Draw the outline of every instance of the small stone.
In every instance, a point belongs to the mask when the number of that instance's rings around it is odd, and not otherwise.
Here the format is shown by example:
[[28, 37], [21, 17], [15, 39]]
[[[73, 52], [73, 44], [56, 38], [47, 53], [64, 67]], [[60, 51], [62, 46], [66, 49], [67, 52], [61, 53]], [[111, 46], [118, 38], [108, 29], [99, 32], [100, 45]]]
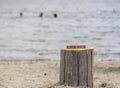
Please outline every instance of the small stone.
[[48, 73], [44, 73], [45, 77], [47, 74]]
[[64, 85], [65, 86], [67, 86], [66, 82]]
[[103, 82], [105, 83], [100, 84], [100, 87], [106, 87], [107, 85], [107, 83]]
[[117, 68], [120, 69], [120, 67]]

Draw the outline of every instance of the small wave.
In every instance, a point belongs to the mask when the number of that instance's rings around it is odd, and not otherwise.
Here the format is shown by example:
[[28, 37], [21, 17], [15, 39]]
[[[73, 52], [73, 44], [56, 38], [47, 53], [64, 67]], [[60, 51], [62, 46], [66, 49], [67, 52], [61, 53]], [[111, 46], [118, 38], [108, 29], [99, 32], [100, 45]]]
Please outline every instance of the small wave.
[[116, 53], [112, 53], [110, 54], [116, 55], [120, 55], [120, 52], [114, 52]]
[[100, 38], [94, 38], [91, 40], [103, 40]]
[[7, 47], [7, 45], [0, 45], [0, 47]]
[[84, 38], [85, 39], [89, 37], [87, 36], [74, 36], [73, 38], [77, 39]]
[[27, 41], [34, 42], [46, 42], [46, 40], [42, 39], [38, 39], [36, 40], [29, 40]]

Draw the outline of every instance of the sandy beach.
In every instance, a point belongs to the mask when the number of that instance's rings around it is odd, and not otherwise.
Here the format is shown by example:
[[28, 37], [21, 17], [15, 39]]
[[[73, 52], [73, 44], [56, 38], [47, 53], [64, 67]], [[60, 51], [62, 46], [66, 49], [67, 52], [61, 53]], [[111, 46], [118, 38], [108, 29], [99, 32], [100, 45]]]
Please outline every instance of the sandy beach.
[[[20, 60], [22, 61], [16, 60], [12, 60], [4, 61], [6, 60], [1, 60], [0, 63], [0, 88], [77, 88], [75, 87], [71, 87], [63, 85], [59, 85], [59, 61], [45, 60], [28, 60], [30, 61], [24, 60]], [[114, 61], [110, 60], [108, 61], [95, 61], [94, 64], [94, 88], [120, 88], [120, 61]], [[78, 88], [80, 88], [79, 86]]]

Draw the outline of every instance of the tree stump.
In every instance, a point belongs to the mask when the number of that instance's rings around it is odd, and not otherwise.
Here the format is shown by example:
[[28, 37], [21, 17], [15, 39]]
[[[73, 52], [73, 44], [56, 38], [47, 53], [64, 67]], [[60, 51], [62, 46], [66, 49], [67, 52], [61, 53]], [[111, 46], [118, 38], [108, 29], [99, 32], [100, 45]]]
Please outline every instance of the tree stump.
[[61, 53], [60, 68], [60, 83], [61, 85], [76, 86], [81, 86], [85, 88], [85, 87], [89, 88], [93, 88], [93, 48], [87, 47], [84, 45], [70, 45], [65, 48], [61, 49]]

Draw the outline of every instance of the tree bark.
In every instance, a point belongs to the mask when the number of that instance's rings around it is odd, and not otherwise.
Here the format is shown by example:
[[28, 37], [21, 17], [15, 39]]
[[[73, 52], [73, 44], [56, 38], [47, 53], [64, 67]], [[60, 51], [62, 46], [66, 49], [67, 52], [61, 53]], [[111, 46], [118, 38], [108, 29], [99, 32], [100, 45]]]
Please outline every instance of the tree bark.
[[81, 46], [67, 46], [67, 48], [62, 49], [61, 52], [60, 68], [60, 84], [71, 86], [82, 86], [86, 87], [93, 88], [93, 49], [91, 48], [89, 48], [83, 45]]

